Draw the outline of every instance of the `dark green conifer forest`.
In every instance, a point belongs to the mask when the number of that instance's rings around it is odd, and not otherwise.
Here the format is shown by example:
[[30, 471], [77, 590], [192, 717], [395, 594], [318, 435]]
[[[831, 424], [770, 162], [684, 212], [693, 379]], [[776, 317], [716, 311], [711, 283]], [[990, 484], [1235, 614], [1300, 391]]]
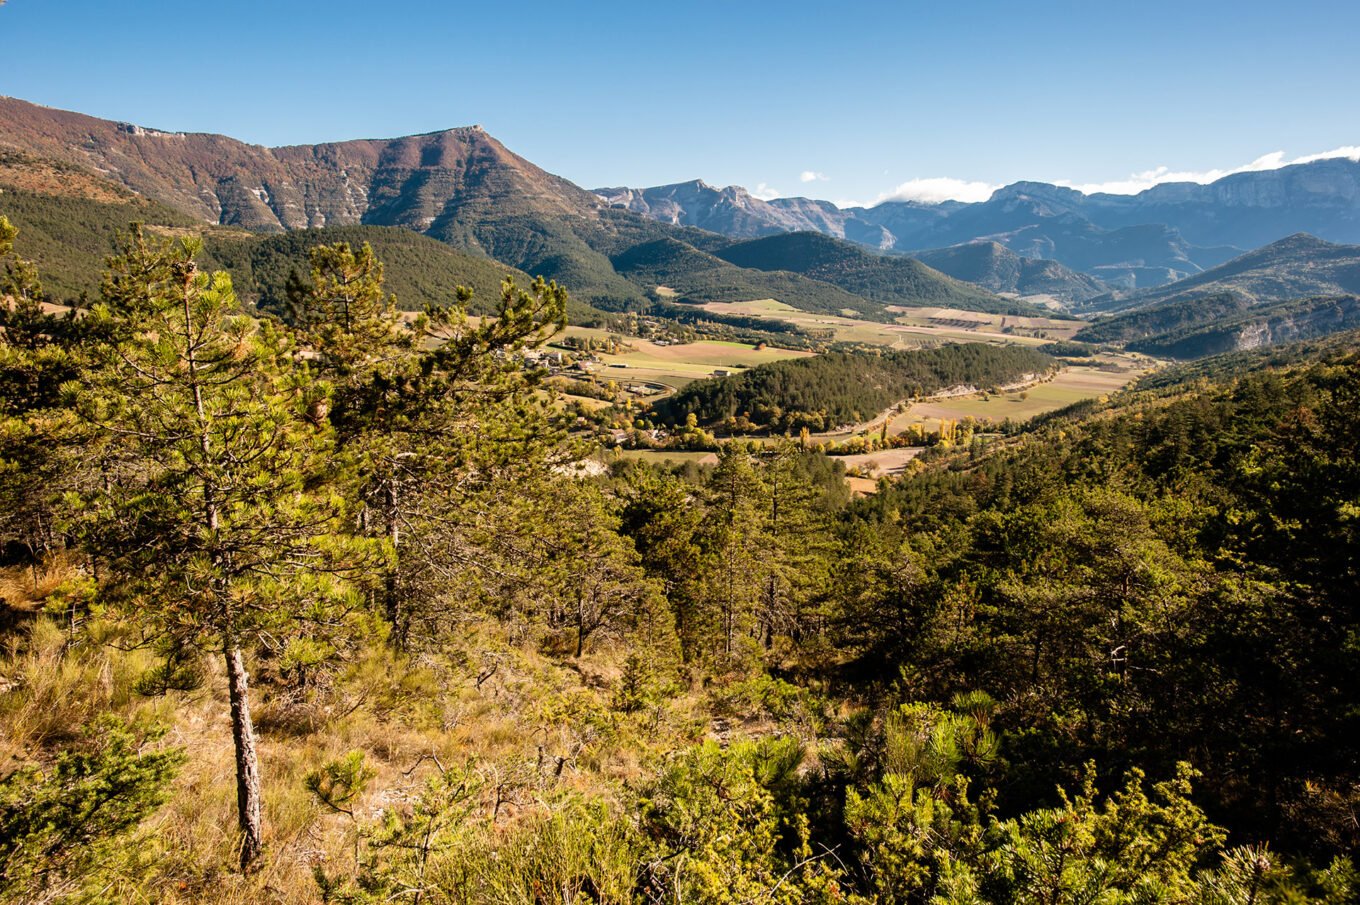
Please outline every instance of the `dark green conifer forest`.
[[14, 253], [15, 227], [0, 220], [0, 902], [557, 903], [910, 903], [922, 905], [1343, 905], [1360, 893], [1360, 337], [1353, 333], [1275, 353], [1240, 354], [1157, 372], [1126, 389], [966, 445], [943, 445], [869, 496], [851, 497], [842, 464], [796, 439], [959, 384], [988, 389], [1049, 371], [1055, 359], [1026, 347], [965, 345], [879, 355], [836, 353], [760, 366], [729, 380], [699, 381], [655, 406], [657, 424], [746, 422], [752, 436], [720, 441], [714, 465], [601, 458], [532, 355], [566, 325], [570, 292], [559, 284], [512, 274], [495, 289], [446, 286], [443, 302], [405, 316], [369, 244], [276, 242], [255, 264], [270, 304], [252, 306], [195, 241], [132, 226], [100, 260], [101, 290], [81, 309], [46, 306], [45, 275]]

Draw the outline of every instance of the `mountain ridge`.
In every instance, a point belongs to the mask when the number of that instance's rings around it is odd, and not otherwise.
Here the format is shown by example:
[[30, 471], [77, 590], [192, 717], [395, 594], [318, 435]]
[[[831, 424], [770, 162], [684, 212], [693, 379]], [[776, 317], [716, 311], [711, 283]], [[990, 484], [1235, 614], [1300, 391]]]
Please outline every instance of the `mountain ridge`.
[[[444, 170], [475, 174], [492, 160], [509, 161], [530, 195], [547, 198], [572, 213], [599, 207], [591, 194], [517, 156], [479, 126], [465, 126], [388, 139], [364, 139], [274, 147], [256, 145], [214, 133], [168, 132], [28, 103], [13, 97], [0, 97], [0, 145], [73, 163], [82, 163], [130, 189], [218, 223], [265, 230], [359, 224], [373, 218], [375, 188], [380, 202], [403, 187], [398, 178]], [[493, 193], [504, 195], [506, 186], [491, 185]], [[328, 169], [336, 172], [329, 183], [322, 178]]]
[[[655, 303], [647, 265], [630, 274], [619, 273], [613, 262], [630, 249], [667, 240], [683, 243], [695, 253], [670, 257], [696, 265], [685, 277], [688, 288], [718, 293], [694, 301], [731, 300], [733, 291], [755, 291], [753, 298], [770, 297], [772, 288], [787, 292], [790, 303], [813, 310], [854, 310], [869, 317], [883, 317], [883, 304], [850, 295], [842, 288], [789, 274], [732, 273], [705, 257], [731, 241], [680, 221], [664, 222], [664, 203], [649, 217], [612, 204], [515, 154], [479, 126], [465, 126], [388, 139], [360, 139], [269, 148], [210, 133], [172, 133], [39, 106], [11, 98], [0, 98], [0, 149], [88, 172], [90, 178], [180, 211], [203, 222], [267, 233], [354, 226], [399, 226], [530, 274], [542, 274], [568, 286], [576, 302], [604, 311], [641, 310]], [[734, 188], [723, 196], [732, 217], [739, 219], [751, 196]], [[959, 291], [960, 300], [991, 304], [989, 292]], [[695, 182], [688, 189], [711, 193], [711, 187]]]
[[1116, 313], [1083, 329], [1075, 338], [1084, 341], [1122, 343], [1141, 351], [1182, 355], [1191, 350], [1223, 351], [1223, 344], [1238, 335], [1253, 341], [1272, 336], [1305, 337], [1355, 325], [1354, 297], [1360, 293], [1360, 245], [1342, 245], [1299, 233], [1246, 253], [1198, 275], [1124, 299]]
[[595, 196], [517, 156], [479, 127], [460, 127], [413, 136], [267, 148], [212, 133], [173, 133], [30, 104], [14, 98], [0, 98], [0, 146], [89, 171], [123, 188], [211, 224], [236, 226], [260, 232], [356, 225], [403, 226], [526, 272], [569, 281], [578, 302], [616, 309], [647, 304], [643, 290], [613, 272], [606, 253], [612, 244], [649, 240], [665, 228], [641, 217], [628, 221], [606, 211]]
[[1030, 296], [1049, 295], [1069, 303], [1085, 302], [1109, 294], [1109, 288], [1094, 277], [1074, 270], [1054, 260], [1023, 256], [994, 241], [980, 240], [975, 242], [916, 252], [911, 257], [951, 277], [978, 285], [993, 292]]
[[888, 305], [932, 305], [1013, 314], [1043, 314], [1038, 308], [998, 298], [985, 289], [952, 278], [913, 258], [879, 254], [852, 243], [812, 231], [800, 231], [773, 235], [739, 242], [717, 252], [718, 257], [738, 266], [769, 272], [789, 272], [836, 286], [848, 292]]
[[[718, 190], [699, 180], [647, 189], [597, 189], [603, 200], [648, 215], [648, 199], [664, 196], [677, 186], [696, 186], [689, 207], [667, 208], [668, 218], [742, 239], [789, 231], [812, 230], [880, 250], [911, 253], [991, 240], [1025, 257], [1050, 259], [1130, 293], [1171, 283], [1224, 262], [1239, 253], [1303, 230], [1338, 243], [1360, 242], [1360, 161], [1339, 157], [1226, 176], [1211, 183], [1165, 183], [1132, 195], [1093, 193], [1036, 181], [1020, 181], [998, 188], [985, 201], [929, 203], [888, 199], [868, 207], [839, 207], [830, 202], [798, 197], [761, 200], [735, 185]], [[741, 217], [726, 215], [719, 198], [740, 199]]]

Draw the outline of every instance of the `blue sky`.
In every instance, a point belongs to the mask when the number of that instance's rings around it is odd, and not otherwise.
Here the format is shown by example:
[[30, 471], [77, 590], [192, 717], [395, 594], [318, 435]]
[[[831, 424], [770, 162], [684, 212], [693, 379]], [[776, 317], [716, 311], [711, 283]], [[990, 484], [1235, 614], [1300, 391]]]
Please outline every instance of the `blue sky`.
[[1359, 2], [1018, 2], [600, 2], [291, 2], [184, 3], [93, 0], [11, 0], [0, 8], [0, 94], [169, 130], [212, 131], [267, 145], [398, 135], [478, 123], [528, 159], [585, 187], [658, 184], [691, 179], [843, 201], [872, 202], [895, 192], [922, 197], [984, 194], [994, 185], [1021, 179], [1134, 188], [1158, 178], [1157, 168], [1198, 178], [1257, 162], [1258, 167], [1360, 143], [1360, 69], [1353, 46], [1360, 29]]

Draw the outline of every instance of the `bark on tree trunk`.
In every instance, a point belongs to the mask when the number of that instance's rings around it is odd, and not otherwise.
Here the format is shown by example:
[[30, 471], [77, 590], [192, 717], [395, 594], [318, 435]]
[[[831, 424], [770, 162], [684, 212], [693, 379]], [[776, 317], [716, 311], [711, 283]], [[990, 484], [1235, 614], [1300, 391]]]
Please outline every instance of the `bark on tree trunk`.
[[398, 494], [394, 475], [389, 482], [385, 494], [386, 514], [385, 512], [386, 530], [395, 560], [387, 573], [385, 584], [385, 609], [392, 633], [391, 637], [393, 645], [397, 650], [404, 650], [407, 642], [405, 620], [402, 605], [402, 590], [400, 578], [399, 546], [400, 540], [400, 526], [398, 518]]
[[234, 642], [228, 641], [224, 647], [229, 686], [230, 707], [235, 756], [239, 830], [241, 834], [240, 865], [243, 872], [249, 873], [258, 867], [263, 852], [261, 802], [261, 782], [255, 734], [248, 701], [248, 676], [241, 650]]

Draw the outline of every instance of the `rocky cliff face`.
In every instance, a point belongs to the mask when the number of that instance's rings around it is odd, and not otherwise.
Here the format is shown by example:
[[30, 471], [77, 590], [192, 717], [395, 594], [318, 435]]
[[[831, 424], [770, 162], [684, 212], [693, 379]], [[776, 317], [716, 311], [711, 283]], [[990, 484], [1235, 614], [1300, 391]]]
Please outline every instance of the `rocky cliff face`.
[[1307, 232], [1334, 242], [1360, 243], [1360, 161], [1339, 157], [1265, 171], [1235, 174], [1206, 185], [1172, 184], [1157, 186], [1135, 196], [1093, 195], [1082, 212], [1094, 222], [1109, 228], [1138, 223], [1165, 223], [1175, 226], [1190, 242], [1201, 245], [1229, 245], [1250, 249], [1297, 232]]
[[639, 190], [622, 188], [595, 190], [595, 194], [612, 207], [621, 208], [676, 225], [697, 227], [735, 237], [752, 237], [805, 228], [800, 218], [774, 209], [742, 188], [734, 186], [719, 188], [708, 185], [701, 180]]
[[1329, 335], [1333, 333], [1360, 327], [1360, 299], [1352, 295], [1301, 300], [1196, 331], [1159, 337], [1130, 344], [1130, 348], [1150, 354], [1182, 359], [1189, 359], [1236, 351], [1242, 351]]
[[606, 204], [676, 225], [691, 226], [739, 239], [758, 238], [782, 233], [812, 231], [881, 250], [891, 249], [897, 240], [891, 230], [877, 222], [858, 216], [859, 210], [844, 210], [830, 202], [806, 198], [779, 198], [767, 201], [753, 196], [738, 185], [719, 188], [698, 180], [688, 182], [642, 189], [622, 188], [601, 188], [594, 191]]
[[162, 132], [33, 105], [11, 98], [0, 98], [0, 145], [87, 167], [142, 195], [154, 198], [209, 221], [265, 231], [362, 223], [405, 226], [425, 231], [442, 218], [458, 217], [461, 208], [500, 205], [504, 212], [532, 207], [563, 216], [593, 215], [602, 205], [594, 196], [518, 157], [477, 126], [388, 140], [365, 140], [269, 149], [218, 135]]
[[1168, 204], [1213, 204], [1229, 207], [1256, 208], [1274, 208], [1310, 205], [1333, 207], [1353, 207], [1360, 203], [1360, 162], [1344, 158], [1334, 158], [1272, 170], [1230, 175], [1210, 184], [1175, 183], [1156, 186], [1125, 201], [1126, 196], [1094, 196], [1103, 203], [1146, 209]]

